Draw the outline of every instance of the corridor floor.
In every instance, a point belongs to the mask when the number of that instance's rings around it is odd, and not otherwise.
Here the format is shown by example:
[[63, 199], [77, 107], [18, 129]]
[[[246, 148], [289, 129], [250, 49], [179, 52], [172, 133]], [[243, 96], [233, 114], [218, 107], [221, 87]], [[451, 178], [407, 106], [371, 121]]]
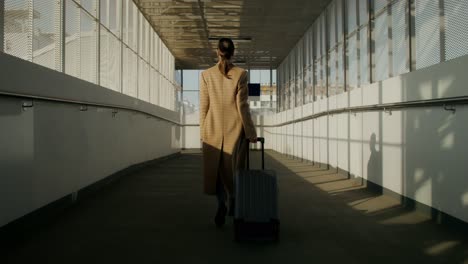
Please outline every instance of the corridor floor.
[[[468, 241], [464, 234], [448, 227], [435, 224], [422, 214], [403, 208], [395, 198], [369, 191], [358, 180], [350, 180], [332, 171], [295, 160], [271, 151], [267, 152], [266, 167], [276, 170], [279, 178], [280, 197], [281, 237], [279, 243], [237, 243], [233, 241], [232, 220], [223, 229], [217, 229], [213, 222], [216, 204], [214, 197], [202, 195], [201, 156], [200, 151], [184, 151], [181, 155], [144, 168], [113, 183], [68, 209], [64, 213], [3, 249], [7, 252], [2, 257], [1, 263], [220, 263], [426, 263], [468, 263]], [[252, 164], [259, 165], [259, 153], [255, 151]]]

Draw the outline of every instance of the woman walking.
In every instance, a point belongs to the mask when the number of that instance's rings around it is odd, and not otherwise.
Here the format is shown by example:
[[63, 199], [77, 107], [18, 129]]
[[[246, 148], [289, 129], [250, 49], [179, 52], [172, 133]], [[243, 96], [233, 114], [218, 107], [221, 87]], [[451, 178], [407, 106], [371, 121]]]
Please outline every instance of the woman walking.
[[231, 60], [235, 49], [233, 41], [227, 38], [223, 38], [219, 40], [217, 51], [218, 63], [214, 66], [202, 72], [200, 79], [200, 136], [203, 143], [203, 160], [204, 190], [207, 195], [217, 195], [218, 206], [215, 218], [215, 224], [219, 227], [224, 225], [227, 212], [226, 202], [229, 197], [229, 215], [232, 216], [234, 212], [234, 189], [233, 178], [234, 170], [245, 167], [245, 157], [248, 143], [246, 139], [253, 143], [257, 141], [256, 131], [251, 118], [248, 101], [247, 72], [243, 69], [232, 64]]

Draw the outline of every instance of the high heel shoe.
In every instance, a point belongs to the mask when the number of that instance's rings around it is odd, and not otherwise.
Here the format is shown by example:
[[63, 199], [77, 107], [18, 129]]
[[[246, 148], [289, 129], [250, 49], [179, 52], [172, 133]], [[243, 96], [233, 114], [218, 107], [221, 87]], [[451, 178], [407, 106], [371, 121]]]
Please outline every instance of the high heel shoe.
[[217, 226], [218, 227], [222, 227], [225, 223], [225, 217], [227, 213], [227, 208], [225, 204], [219, 206], [215, 217], [215, 223]]

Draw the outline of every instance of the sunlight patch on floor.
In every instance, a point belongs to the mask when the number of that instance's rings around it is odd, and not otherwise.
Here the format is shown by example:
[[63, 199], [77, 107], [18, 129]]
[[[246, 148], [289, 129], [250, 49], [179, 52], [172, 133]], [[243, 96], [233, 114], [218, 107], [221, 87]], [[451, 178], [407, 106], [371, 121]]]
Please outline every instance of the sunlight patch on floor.
[[426, 216], [425, 216], [420, 213], [415, 211], [411, 211], [394, 217], [389, 218], [379, 222], [380, 224], [387, 225], [407, 225], [412, 224], [410, 225], [419, 224], [431, 220]]
[[442, 254], [450, 249], [455, 247], [461, 243], [458, 241], [444, 241], [430, 247], [425, 250], [425, 253], [429, 254], [427, 255], [436, 256]]

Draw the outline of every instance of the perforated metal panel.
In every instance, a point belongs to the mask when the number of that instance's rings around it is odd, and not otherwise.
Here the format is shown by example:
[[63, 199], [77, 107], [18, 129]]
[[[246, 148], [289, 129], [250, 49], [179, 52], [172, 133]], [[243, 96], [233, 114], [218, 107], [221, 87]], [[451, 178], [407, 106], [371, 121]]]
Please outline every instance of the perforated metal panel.
[[419, 69], [440, 63], [440, 33], [439, 10], [439, 1], [429, 0], [417, 0], [415, 3], [415, 29], [414, 31], [416, 35], [416, 68]]
[[368, 26], [361, 28], [360, 33], [360, 37], [359, 41], [360, 45], [359, 54], [359, 74], [360, 78], [359, 79], [359, 83], [361, 86], [364, 85], [369, 84], [370, 80], [369, 79], [369, 57], [368, 51], [369, 53], [368, 32]]
[[357, 6], [356, 3], [357, 0], [347, 0], [346, 2], [346, 6], [347, 26], [347, 32], [350, 33], [356, 30], [357, 28], [357, 24], [358, 20], [356, 14], [357, 14], [356, 9]]
[[322, 55], [321, 50], [321, 36], [320, 29], [321, 31], [320, 24], [320, 20], [317, 20], [314, 24], [314, 42], [315, 52], [314, 57], [315, 59], [320, 58], [321, 58]]
[[322, 83], [321, 84], [320, 95], [322, 99], [327, 97], [327, 61], [326, 56], [323, 56], [321, 60], [321, 68], [320, 66], [321, 72], [321, 79]]
[[373, 3], [373, 8], [374, 12], [377, 12], [381, 10], [387, 6], [388, 2], [387, 0], [374, 0], [372, 1]]
[[304, 70], [303, 79], [304, 77], [304, 99], [304, 103], [308, 103], [312, 101], [312, 91], [311, 87], [312, 87], [311, 71], [311, 67], [306, 67]]
[[97, 83], [97, 36], [98, 38], [97, 29], [97, 24], [93, 18], [83, 11], [81, 11], [80, 18], [80, 68], [81, 66], [80, 73], [81, 79], [85, 80], [90, 82]]
[[302, 77], [303, 77], [301, 73], [299, 73], [296, 77], [294, 81], [295, 81], [296, 93], [296, 106], [299, 106], [303, 104], [303, 95], [304, 97], [303, 88], [303, 81]]
[[457, 1], [445, 1], [444, 12], [445, 16], [446, 36], [446, 40], [445, 55], [447, 60], [457, 58], [468, 54], [468, 0], [459, 0]]
[[321, 22], [320, 29], [321, 27], [321, 53], [323, 57], [327, 52], [328, 44], [329, 43], [328, 41], [326, 21], [326, 16], [324, 15], [322, 15], [320, 20]]
[[32, 60], [32, 7], [29, 5], [27, 0], [5, 0], [4, 23], [4, 45], [5, 53], [27, 60]]
[[374, 59], [375, 75], [375, 80], [380, 81], [388, 78], [389, 74], [389, 64], [388, 41], [388, 30], [387, 15], [388, 14], [384, 13], [380, 15], [375, 19], [374, 37], [375, 41]]
[[137, 90], [138, 84], [137, 80], [138, 75], [137, 71], [138, 65], [138, 59], [137, 54], [130, 49], [125, 47], [124, 51], [123, 64], [123, 92], [130, 96], [137, 97]]
[[52, 69], [56, 69], [55, 53], [57, 48], [60, 48], [56, 42], [56, 26], [60, 20], [59, 14], [57, 9], [59, 8], [57, 2], [54, 0], [43, 0], [41, 1], [34, 1], [33, 8], [34, 15], [33, 24], [33, 56], [32, 61], [38, 64]]
[[343, 13], [343, 1], [339, 0], [336, 4], [337, 5], [336, 10], [337, 8], [336, 13], [337, 33], [337, 41], [338, 43], [342, 43], [343, 39], [343, 35], [344, 31], [343, 26], [343, 18], [344, 20]]
[[357, 88], [358, 82], [358, 59], [357, 52], [358, 54], [357, 45], [357, 35], [354, 36], [350, 38], [349, 37], [347, 44], [348, 44], [347, 51], [347, 56], [348, 62], [347, 60], [348, 68], [348, 79], [347, 77], [348, 85], [348, 90], [352, 90], [356, 88]]
[[405, 0], [401, 0], [392, 4], [392, 48], [393, 70], [393, 75], [395, 76], [409, 71], [409, 65], [407, 55], [407, 43], [408, 33], [407, 26], [408, 28], [407, 17], [407, 4]]
[[134, 2], [130, 0], [131, 2], [129, 6], [129, 45], [136, 53], [138, 49], [137, 45], [138, 41], [138, 9], [134, 3]]
[[100, 70], [99, 68], [100, 72], [99, 74], [100, 78], [100, 85], [104, 87], [112, 89], [111, 86], [110, 60], [110, 56], [112, 56], [111, 51], [108, 50], [110, 40], [110, 33], [102, 26], [101, 25], [100, 36], [100, 64], [99, 62]]
[[328, 32], [329, 38], [330, 47], [331, 47], [335, 46], [336, 42], [336, 6], [335, 2], [332, 2], [329, 7], [327, 11], [327, 20], [326, 27]]
[[100, 54], [100, 82], [101, 86], [117, 91], [120, 91], [120, 53], [121, 55], [120, 46], [121, 44], [119, 40], [102, 26], [101, 25]]
[[343, 45], [339, 45], [337, 48], [337, 89], [337, 94], [343, 93], [344, 91], [344, 83], [345, 69], [344, 60], [343, 62], [344, 54], [344, 49]]
[[80, 78], [80, 14], [80, 10], [75, 2], [71, 0], [66, 0], [65, 9], [66, 7], [65, 16], [66, 19], [65, 24], [65, 73], [66, 73], [72, 76]]
[[108, 25], [105, 26], [115, 35], [120, 38], [121, 36], [121, 12], [122, 4], [121, 0], [112, 0], [110, 1], [109, 2], [108, 10], [109, 18]]
[[[149, 67], [147, 63], [143, 60], [140, 57], [138, 67], [138, 98], [145, 101], [149, 101]], [[161, 97], [165, 99], [167, 98], [165, 97]]]
[[121, 34], [123, 43], [127, 44], [128, 46], [129, 38], [129, 31], [128, 33], [129, 27], [129, 4], [130, 4], [129, 0], [123, 0], [122, 3], [122, 16], [121, 20], [122, 26], [122, 30]]
[[359, 6], [359, 19], [358, 24], [361, 25], [367, 24], [369, 19], [369, 15], [368, 0], [359, 0], [358, 4]]
[[335, 49], [331, 51], [330, 50], [328, 64], [329, 69], [328, 82], [328, 95], [331, 96], [336, 94], [336, 51]]
[[[80, 0], [76, 1], [79, 2], [83, 8], [89, 12], [92, 16], [97, 17], [97, 12], [98, 0]], [[105, 0], [102, 0], [102, 2], [105, 2]]]

